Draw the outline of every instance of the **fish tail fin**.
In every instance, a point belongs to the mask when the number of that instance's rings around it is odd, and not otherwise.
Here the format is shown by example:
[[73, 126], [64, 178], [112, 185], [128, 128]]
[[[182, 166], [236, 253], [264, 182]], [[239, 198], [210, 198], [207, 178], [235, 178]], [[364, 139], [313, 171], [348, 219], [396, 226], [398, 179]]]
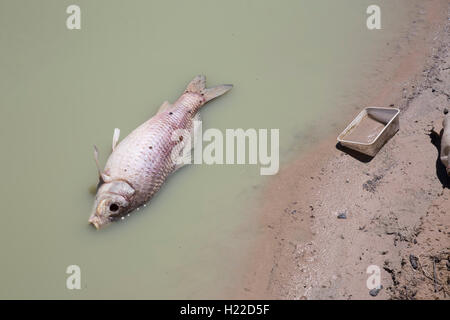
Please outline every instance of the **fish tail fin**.
[[187, 92], [198, 93], [203, 95], [205, 99], [205, 103], [217, 97], [222, 95], [231, 89], [234, 86], [229, 84], [214, 86], [216, 87], [206, 88], [206, 79], [204, 75], [198, 75], [189, 83], [186, 89]]

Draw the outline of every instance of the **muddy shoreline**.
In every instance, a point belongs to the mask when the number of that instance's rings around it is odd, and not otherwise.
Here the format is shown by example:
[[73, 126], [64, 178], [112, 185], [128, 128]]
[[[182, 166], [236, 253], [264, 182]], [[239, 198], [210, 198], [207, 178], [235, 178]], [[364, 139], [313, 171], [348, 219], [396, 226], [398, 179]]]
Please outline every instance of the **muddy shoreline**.
[[[361, 101], [361, 106], [397, 107], [401, 109], [400, 130], [373, 159], [362, 158], [336, 149], [336, 137], [345, 126], [337, 127], [331, 135], [283, 168], [267, 185], [261, 200], [259, 233], [256, 246], [249, 255], [248, 271], [233, 298], [323, 299], [449, 299], [449, 247], [450, 220], [446, 213], [450, 212], [450, 191], [447, 178], [440, 173], [437, 143], [443, 117], [443, 110], [450, 107], [449, 7], [447, 1], [431, 0], [423, 3], [417, 19], [410, 22], [409, 30], [399, 42], [397, 48], [378, 70], [376, 79], [364, 85], [368, 93]], [[365, 283], [369, 275], [365, 272], [370, 264], [380, 267], [382, 290], [371, 294]], [[356, 112], [346, 118], [349, 123]]]

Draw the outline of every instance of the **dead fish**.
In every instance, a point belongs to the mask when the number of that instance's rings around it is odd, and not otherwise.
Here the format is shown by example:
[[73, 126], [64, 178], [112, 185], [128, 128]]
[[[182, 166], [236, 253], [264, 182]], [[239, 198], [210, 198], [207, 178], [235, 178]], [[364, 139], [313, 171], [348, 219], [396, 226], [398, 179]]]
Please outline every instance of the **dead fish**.
[[173, 134], [178, 130], [192, 130], [194, 121], [199, 121], [199, 110], [207, 102], [225, 93], [231, 89], [233, 85], [221, 85], [207, 89], [205, 76], [199, 75], [190, 82], [184, 92], [175, 103], [164, 102], [156, 114], [133, 131], [118, 144], [120, 129], [115, 129], [113, 134], [112, 151], [103, 170], [99, 167], [97, 147], [94, 147], [94, 155], [99, 173], [99, 182], [94, 205], [89, 222], [99, 229], [118, 219], [122, 218], [129, 213], [147, 203], [158, 191], [168, 176], [184, 165], [175, 163], [171, 156], [172, 151], [183, 139], [182, 135], [178, 140], [173, 139]]
[[443, 122], [443, 132], [441, 140], [441, 147], [440, 158], [446, 169], [448, 175], [450, 176], [450, 114], [447, 114]]

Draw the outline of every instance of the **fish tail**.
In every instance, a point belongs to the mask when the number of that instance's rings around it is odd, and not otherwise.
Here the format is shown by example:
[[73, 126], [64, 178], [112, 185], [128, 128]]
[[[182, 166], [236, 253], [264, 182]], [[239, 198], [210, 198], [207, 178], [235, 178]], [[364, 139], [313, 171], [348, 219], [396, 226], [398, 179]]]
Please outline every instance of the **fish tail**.
[[206, 88], [206, 79], [204, 75], [198, 75], [189, 83], [186, 89], [187, 92], [198, 93], [203, 95], [205, 99], [205, 103], [217, 97], [222, 95], [231, 89], [234, 85], [229, 84], [214, 86], [216, 87]]

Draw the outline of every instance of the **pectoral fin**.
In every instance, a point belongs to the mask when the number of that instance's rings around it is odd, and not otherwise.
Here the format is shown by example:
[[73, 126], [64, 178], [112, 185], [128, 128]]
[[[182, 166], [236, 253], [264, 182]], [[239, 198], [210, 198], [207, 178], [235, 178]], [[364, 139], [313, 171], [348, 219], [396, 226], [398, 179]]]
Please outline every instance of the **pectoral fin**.
[[115, 127], [114, 131], [112, 143], [112, 151], [114, 151], [119, 139], [120, 135], [120, 129], [116, 128]]
[[105, 178], [103, 174], [99, 163], [98, 156], [98, 150], [96, 146], [94, 144], [94, 157], [95, 161], [99, 176], [99, 185], [103, 184], [105, 182]]

